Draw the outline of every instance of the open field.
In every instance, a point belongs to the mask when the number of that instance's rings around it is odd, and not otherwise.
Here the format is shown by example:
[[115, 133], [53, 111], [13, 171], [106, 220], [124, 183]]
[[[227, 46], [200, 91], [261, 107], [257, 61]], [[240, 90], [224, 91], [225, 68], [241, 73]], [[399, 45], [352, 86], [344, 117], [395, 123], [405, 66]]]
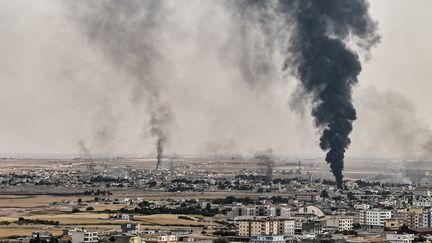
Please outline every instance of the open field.
[[[113, 229], [120, 230], [120, 225], [129, 221], [108, 219], [109, 214], [99, 213], [80, 213], [72, 214], [52, 213], [46, 212], [45, 214], [41, 214], [24, 216], [24, 218], [33, 220], [37, 219], [44, 220], [59, 221], [60, 225], [56, 226], [48, 225], [19, 225], [15, 224], [5, 225], [0, 225], [0, 238], [7, 238], [13, 236], [29, 236], [32, 232], [39, 231], [48, 231], [57, 236], [62, 234], [62, 230], [71, 227], [83, 227], [97, 231], [100, 233]], [[187, 215], [194, 220], [180, 219], [177, 217], [181, 215], [160, 214], [158, 215], [136, 215], [132, 221], [138, 222], [146, 229], [171, 229], [177, 227], [185, 227], [191, 229], [195, 228], [199, 232], [202, 226], [206, 226], [213, 225], [213, 223], [208, 222], [209, 218], [197, 217]], [[5, 221], [14, 222], [18, 220], [18, 217], [0, 217], [0, 221]], [[198, 218], [206, 219], [206, 222], [199, 222]]]
[[27, 226], [11, 225], [9, 226], [0, 226], [0, 238], [7, 238], [13, 236], [24, 236], [28, 237], [33, 233], [31, 232], [40, 231], [43, 229], [47, 229], [45, 230], [49, 232], [56, 236], [58, 236], [62, 234], [62, 228], [46, 227], [38, 225]]
[[[58, 221], [62, 225], [119, 225], [128, 222], [124, 220], [119, 220], [109, 219], [110, 214], [100, 213], [81, 213], [69, 214], [60, 213], [52, 214], [48, 213], [33, 215], [23, 216], [24, 218], [33, 220], [38, 219], [43, 220]], [[198, 222], [196, 217], [190, 216], [187, 216], [195, 220], [180, 219], [177, 217], [181, 215], [161, 214], [157, 215], [136, 215], [131, 221], [139, 222], [143, 225], [160, 225], [165, 226], [174, 225], [179, 226], [183, 225], [188, 226], [194, 226], [209, 225], [209, 223], [203, 222]], [[13, 222], [18, 220], [18, 217], [0, 217], [0, 221], [6, 221]]]
[[79, 199], [77, 198], [82, 198], [82, 200], [87, 200], [92, 197], [80, 196], [61, 196], [39, 195], [30, 195], [26, 196], [20, 195], [0, 195], [0, 208], [32, 208], [44, 206], [50, 203], [56, 202], [60, 202], [64, 200], [73, 201]]
[[38, 219], [45, 220], [58, 221], [62, 225], [115, 225], [115, 224], [119, 225], [128, 221], [120, 220], [109, 220], [109, 214], [86, 213], [64, 214], [59, 214], [42, 214], [27, 216], [24, 218], [33, 219]]

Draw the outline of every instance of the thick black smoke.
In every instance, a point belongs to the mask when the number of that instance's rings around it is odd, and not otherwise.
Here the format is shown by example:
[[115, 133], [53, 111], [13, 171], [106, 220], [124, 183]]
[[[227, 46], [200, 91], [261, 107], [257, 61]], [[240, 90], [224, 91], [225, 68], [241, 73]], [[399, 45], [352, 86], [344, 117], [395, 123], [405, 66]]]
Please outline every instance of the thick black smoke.
[[166, 128], [169, 122], [171, 121], [172, 117], [172, 113], [168, 106], [164, 106], [160, 105], [162, 106], [158, 106], [158, 110], [152, 111], [150, 123], [151, 125], [151, 129], [150, 131], [151, 135], [157, 139], [156, 141], [157, 159], [156, 169], [157, 171], [160, 167], [162, 161], [162, 157], [164, 149], [164, 145], [166, 141], [166, 135], [167, 133]]
[[289, 61], [294, 65], [294, 69], [301, 82], [301, 89], [308, 95], [312, 95], [313, 105], [312, 113], [316, 126], [322, 129], [322, 134], [320, 140], [320, 146], [322, 150], [328, 151], [325, 160], [329, 163], [338, 187], [342, 188], [344, 161], [344, 154], [350, 143], [349, 135], [353, 128], [352, 124], [356, 117], [356, 111], [352, 103], [352, 86], [358, 82], [357, 78], [361, 70], [361, 64], [357, 53], [348, 46], [353, 43], [367, 50], [380, 39], [376, 34], [377, 25], [370, 17], [368, 13], [368, 3], [364, 0], [299, 0], [297, 1], [280, 1], [280, 5], [283, 12], [288, 14], [289, 22], [294, 21], [295, 27], [294, 32], [291, 37], [290, 53], [294, 54]]
[[[257, 20], [259, 24], [252, 28], [261, 28], [269, 40], [279, 39], [288, 36], [284, 45], [287, 51], [287, 55], [283, 69], [288, 69], [301, 80], [298, 92], [294, 94], [297, 107], [303, 105], [305, 100], [312, 100], [312, 114], [316, 126], [322, 130], [322, 135], [320, 139], [320, 146], [322, 150], [327, 151], [326, 160], [329, 164], [336, 179], [337, 186], [342, 187], [344, 160], [344, 154], [350, 143], [349, 135], [353, 128], [353, 122], [356, 118], [356, 111], [352, 103], [352, 87], [358, 82], [357, 78], [361, 70], [361, 63], [355, 49], [366, 52], [381, 39], [376, 33], [377, 23], [370, 18], [368, 11], [369, 6], [366, 0], [281, 0], [271, 1], [243, 0], [238, 5], [240, 10], [244, 8], [242, 18]], [[281, 28], [275, 22], [280, 16], [286, 24]], [[269, 9], [273, 9], [279, 17], [268, 17]], [[267, 49], [272, 49], [277, 42], [267, 41]], [[254, 21], [245, 21], [249, 26]], [[257, 68], [254, 72], [261, 72]]]

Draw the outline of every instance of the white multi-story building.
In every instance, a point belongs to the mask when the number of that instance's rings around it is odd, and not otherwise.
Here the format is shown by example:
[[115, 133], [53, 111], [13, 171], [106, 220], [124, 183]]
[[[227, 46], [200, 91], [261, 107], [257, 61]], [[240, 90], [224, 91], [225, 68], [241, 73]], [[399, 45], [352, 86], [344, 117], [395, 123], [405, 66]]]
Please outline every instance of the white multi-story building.
[[431, 207], [432, 205], [432, 199], [431, 197], [415, 196], [414, 195], [412, 203], [412, 207], [418, 208], [419, 207]]
[[72, 243], [97, 243], [99, 240], [98, 233], [85, 230], [86, 229], [73, 229], [75, 230], [70, 230], [68, 233], [71, 238]]
[[414, 238], [414, 235], [412, 234], [387, 234], [386, 236], [386, 240], [391, 243], [409, 243], [413, 242]]
[[165, 234], [146, 234], [148, 235], [143, 235], [141, 238], [142, 242], [150, 242], [169, 243], [174, 243], [178, 242], [178, 237], [175, 235], [169, 234], [171, 235]]
[[295, 231], [295, 220], [282, 220], [280, 221], [279, 222], [279, 228], [278, 232], [284, 235], [290, 236], [294, 235]]
[[338, 221], [339, 229], [341, 231], [352, 230], [353, 228], [353, 219], [351, 218], [338, 218], [339, 223]]
[[370, 205], [368, 204], [364, 204], [365, 203], [361, 204], [356, 204], [354, 205], [354, 209], [359, 210], [366, 210], [370, 209]]
[[237, 220], [237, 232], [239, 236], [247, 237], [256, 236], [264, 236], [279, 235], [290, 236], [294, 235], [294, 230], [295, 220], [293, 219], [281, 218], [265, 217], [267, 218], [261, 217], [258, 218], [256, 217], [245, 218], [247, 217]]
[[284, 236], [253, 236], [255, 237], [251, 237], [250, 242], [253, 243], [284, 243], [286, 242], [284, 238]]
[[418, 188], [414, 190], [413, 193], [416, 196], [430, 197], [431, 195], [431, 193], [429, 189], [425, 188]]
[[328, 230], [335, 229], [339, 231], [345, 231], [352, 230], [353, 226], [353, 218], [347, 217], [343, 217], [337, 216], [339, 217], [327, 217], [322, 220], [326, 222], [324, 224]]
[[392, 216], [392, 212], [389, 210], [384, 210], [376, 208], [368, 210], [363, 210], [359, 211], [359, 223], [362, 225], [375, 226], [379, 226], [383, 227], [386, 219], [390, 219]]

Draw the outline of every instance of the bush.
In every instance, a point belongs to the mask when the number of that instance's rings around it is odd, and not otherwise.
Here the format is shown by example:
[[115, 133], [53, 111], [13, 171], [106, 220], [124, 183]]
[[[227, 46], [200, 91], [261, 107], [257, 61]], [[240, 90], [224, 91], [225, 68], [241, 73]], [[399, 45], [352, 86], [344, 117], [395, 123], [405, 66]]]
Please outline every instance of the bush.
[[22, 217], [21, 217], [16, 221], [15, 222], [16, 224], [21, 225], [37, 224], [50, 225], [59, 225], [59, 221], [44, 220], [40, 219], [26, 219]]
[[213, 234], [213, 235], [224, 236], [235, 236], [236, 234], [236, 232], [234, 231], [228, 231], [223, 230], [219, 231], [215, 231]]

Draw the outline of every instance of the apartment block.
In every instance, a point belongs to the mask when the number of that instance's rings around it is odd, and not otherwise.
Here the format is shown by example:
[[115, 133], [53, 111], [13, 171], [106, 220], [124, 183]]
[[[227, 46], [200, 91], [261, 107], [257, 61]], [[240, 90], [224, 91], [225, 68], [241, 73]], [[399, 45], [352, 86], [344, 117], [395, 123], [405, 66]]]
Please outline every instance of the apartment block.
[[392, 217], [392, 213], [390, 210], [386, 210], [375, 208], [373, 209], [367, 210], [363, 210], [359, 211], [359, 223], [362, 225], [373, 226], [377, 226], [384, 227], [386, 219], [390, 219]]
[[421, 228], [423, 223], [422, 209], [420, 208], [404, 208], [400, 209], [396, 209], [394, 212], [394, 219], [395, 219], [405, 226], [409, 227], [410, 228]]
[[290, 215], [290, 208], [281, 206], [261, 205], [256, 205], [258, 206], [251, 207], [243, 206], [237, 207], [233, 207], [231, 212], [233, 217], [252, 216], [273, 217], [289, 217]]
[[237, 226], [237, 231], [239, 236], [247, 237], [256, 236], [263, 236], [280, 235], [289, 236], [294, 235], [294, 227], [295, 221], [294, 219], [278, 218], [266, 217], [268, 218], [257, 217], [253, 217], [248, 219], [244, 218], [237, 221], [238, 225]]

